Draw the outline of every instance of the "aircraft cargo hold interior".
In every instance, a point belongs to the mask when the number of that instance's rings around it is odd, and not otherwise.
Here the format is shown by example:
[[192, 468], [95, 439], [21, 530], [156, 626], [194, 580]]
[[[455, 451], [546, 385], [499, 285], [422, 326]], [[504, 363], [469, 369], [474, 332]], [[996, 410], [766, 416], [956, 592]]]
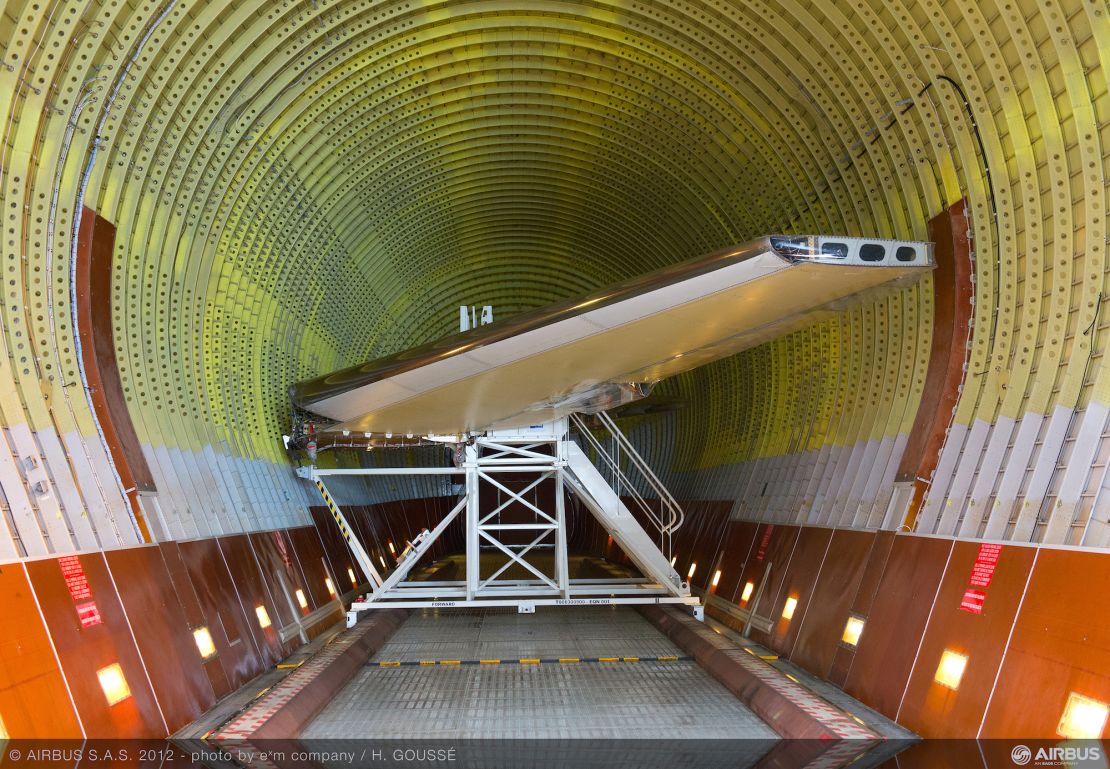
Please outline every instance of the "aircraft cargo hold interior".
[[1110, 369], [1102, 360], [1109, 338], [1110, 4], [1091, 0], [6, 0], [0, 18], [2, 297], [0, 312], [0, 765], [280, 767], [421, 766], [875, 768], [1110, 767]]

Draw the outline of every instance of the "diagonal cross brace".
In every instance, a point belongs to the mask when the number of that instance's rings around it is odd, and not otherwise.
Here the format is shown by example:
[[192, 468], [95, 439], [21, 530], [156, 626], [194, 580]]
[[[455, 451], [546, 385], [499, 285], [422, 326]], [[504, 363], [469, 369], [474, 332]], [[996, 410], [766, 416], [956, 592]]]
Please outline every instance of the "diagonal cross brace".
[[383, 581], [381, 576], [373, 564], [357, 536], [353, 536], [351, 529], [342, 511], [327, 490], [322, 480], [316, 476], [314, 483], [322, 496], [339, 529], [360, 567], [371, 584], [379, 587]]
[[669, 593], [677, 597], [689, 596], [689, 586], [684, 583], [658, 547], [647, 534], [616, 493], [576, 443], [564, 441], [564, 448], [568, 460], [567, 487], [575, 493], [602, 526], [614, 539], [623, 552], [628, 556], [647, 578], [662, 585]]
[[488, 439], [479, 440], [480, 447], [495, 450], [496, 453], [481, 456], [479, 460], [480, 464], [493, 464], [520, 463], [522, 459], [549, 461], [555, 458], [550, 455], [531, 450], [539, 446], [545, 445], [545, 442], [532, 443], [527, 445], [506, 445], [492, 441]]
[[553, 529], [545, 530], [527, 546], [518, 553], [514, 552], [502, 543], [484, 531], [479, 529], [480, 536], [485, 538], [508, 556], [511, 560], [503, 565], [496, 573], [479, 584], [476, 592], [493, 584], [494, 579], [502, 573], [515, 562], [522, 566], [548, 585], [553, 589], [558, 590], [559, 585], [524, 559], [524, 555], [543, 540]]
[[450, 524], [466, 506], [466, 498], [465, 495], [444, 518], [397, 566], [385, 581], [366, 599], [368, 603], [379, 599], [386, 595], [390, 590], [405, 579], [413, 567]]
[[520, 502], [551, 523], [556, 524], [555, 519], [535, 505], [524, 498], [525, 494], [553, 476], [554, 471], [546, 472], [532, 482], [518, 493], [509, 489], [486, 473], [479, 470], [478, 477], [488, 482], [509, 495], [509, 499], [502, 503], [491, 512], [480, 519], [479, 524], [485, 523], [514, 502]]

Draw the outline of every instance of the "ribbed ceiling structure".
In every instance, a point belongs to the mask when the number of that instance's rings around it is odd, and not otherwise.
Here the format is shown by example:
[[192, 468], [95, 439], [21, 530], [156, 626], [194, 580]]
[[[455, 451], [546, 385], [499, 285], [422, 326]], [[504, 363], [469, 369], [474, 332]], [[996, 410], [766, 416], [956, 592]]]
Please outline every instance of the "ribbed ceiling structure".
[[[985, 524], [973, 490], [997, 502], [1004, 456], [1022, 464], [1010, 505], [1020, 505], [1040, 464], [1046, 494], [1061, 488], [1057, 459], [1083, 428], [1094, 434], [1086, 517], [1059, 541], [1086, 541], [1107, 426], [1074, 417], [1109, 399], [1101, 359], [1109, 319], [1099, 311], [1108, 269], [1105, 226], [1110, 112], [1105, 62], [1110, 50], [1110, 7], [1102, 0], [872, 0], [656, 2], [273, 0], [263, 2], [7, 0], [0, 22], [4, 239], [2, 419], [37, 436], [81, 434], [95, 451], [96, 431], [81, 387], [70, 311], [75, 212], [86, 205], [117, 226], [112, 285], [117, 356], [135, 427], [153, 463], [162, 508], [176, 534], [218, 531], [235, 483], [253, 509], [240, 515], [242, 526], [271, 526], [305, 506], [280, 450], [292, 382], [456, 331], [459, 304], [493, 304], [497, 318], [769, 232], [820, 232], [927, 240], [926, 221], [967, 196], [977, 264], [974, 339], [948, 457], [985, 481], [931, 491], [930, 504], [957, 508], [950, 530], [978, 537]], [[899, 446], [913, 421], [928, 359], [933, 317], [929, 282], [663, 386], [688, 405], [670, 416], [643, 417], [634, 431], [657, 459], [668, 459], [687, 495], [714, 496], [742, 471], [802, 488], [827, 469], [819, 453], [860, 445], [886, 446], [869, 459], [884, 484], [846, 499], [847, 515], [818, 513], [816, 495], [803, 493], [759, 515], [869, 526], [882, 522]], [[79, 506], [113, 489], [55, 461], [50, 473]], [[1034, 438], [1025, 457], [1010, 456], [1023, 423]], [[1061, 408], [1066, 430], [1045, 439], [1048, 421]], [[1044, 537], [1043, 521], [1028, 531], [1001, 536]]]

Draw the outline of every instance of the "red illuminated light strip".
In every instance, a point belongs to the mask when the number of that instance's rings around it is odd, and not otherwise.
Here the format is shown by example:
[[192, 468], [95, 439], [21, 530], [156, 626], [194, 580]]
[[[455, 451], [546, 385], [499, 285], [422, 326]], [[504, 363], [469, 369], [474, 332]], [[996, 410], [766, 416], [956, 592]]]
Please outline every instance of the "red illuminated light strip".
[[982, 588], [988, 588], [991, 582], [997, 565], [1002, 546], [998, 544], [982, 544], [980, 548], [974, 565], [969, 583], [969, 587]]
[[986, 595], [984, 591], [972, 588], [968, 588], [965, 592], [959, 608], [964, 611], [975, 614], [981, 614]]
[[76, 601], [85, 600], [91, 597], [91, 593], [85, 573], [77, 556], [65, 556], [57, 559], [71, 597]]

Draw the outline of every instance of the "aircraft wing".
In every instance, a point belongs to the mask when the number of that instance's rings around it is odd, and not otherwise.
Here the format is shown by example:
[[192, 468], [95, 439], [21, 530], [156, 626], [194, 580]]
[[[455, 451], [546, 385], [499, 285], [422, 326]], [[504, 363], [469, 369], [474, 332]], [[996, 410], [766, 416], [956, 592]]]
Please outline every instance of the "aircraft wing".
[[407, 435], [452, 435], [535, 424], [571, 413], [606, 409], [643, 396], [654, 382], [745, 350], [831, 315], [882, 291], [915, 281], [934, 267], [931, 243], [828, 236], [770, 236], [681, 263], [572, 299], [298, 384], [292, 389], [292, 401], [299, 407], [337, 422], [327, 430]]

